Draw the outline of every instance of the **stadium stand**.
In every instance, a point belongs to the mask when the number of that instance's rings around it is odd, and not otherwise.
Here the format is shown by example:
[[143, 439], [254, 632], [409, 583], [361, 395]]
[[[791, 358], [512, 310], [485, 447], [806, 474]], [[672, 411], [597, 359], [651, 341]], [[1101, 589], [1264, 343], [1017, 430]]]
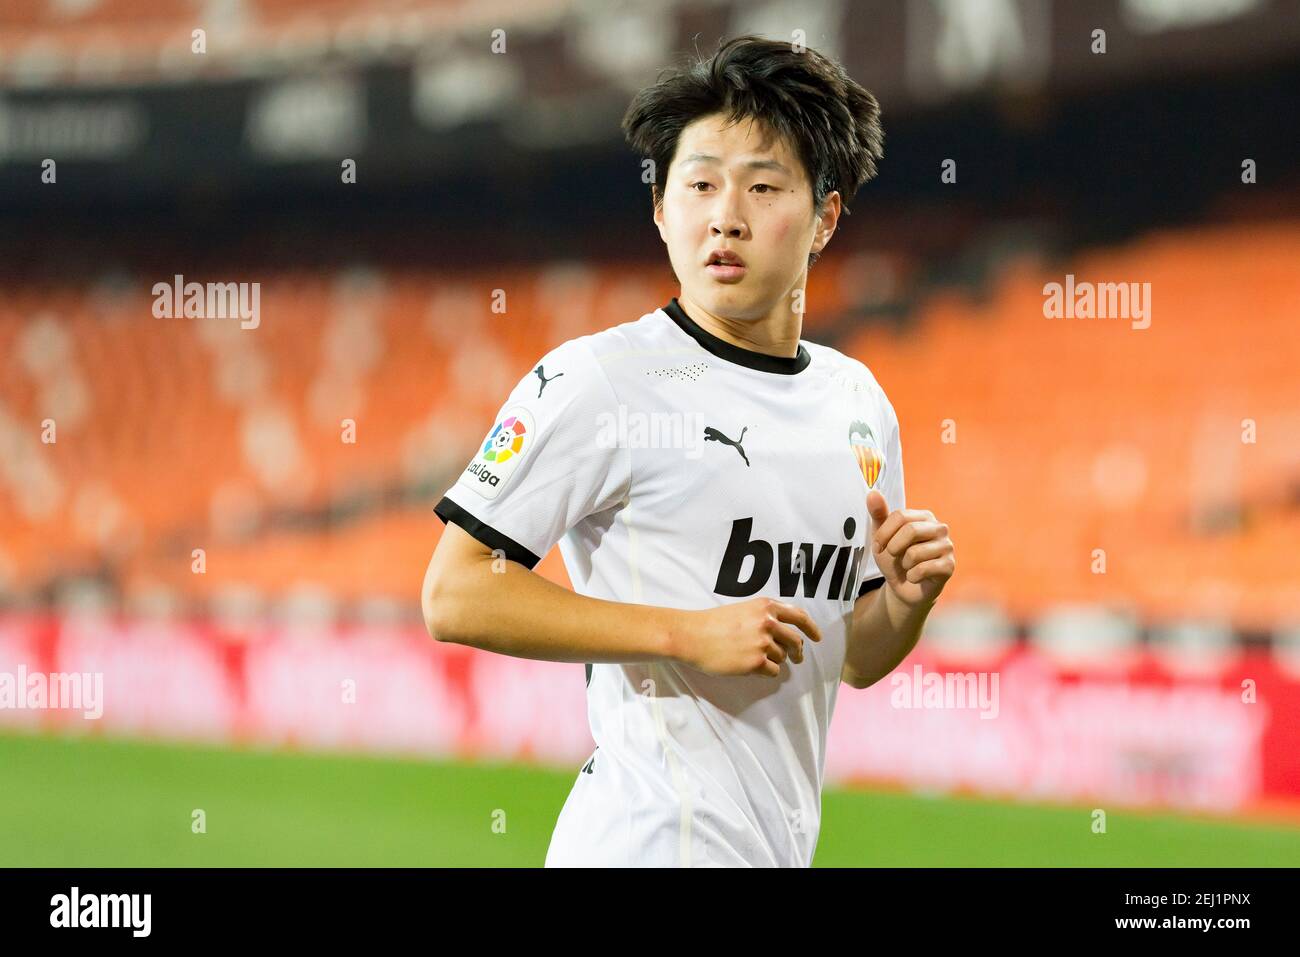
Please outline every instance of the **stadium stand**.
[[[377, 597], [414, 603], [420, 572], [441, 528], [429, 508], [487, 428], [501, 398], [539, 356], [564, 339], [636, 317], [675, 292], [658, 270], [644, 265], [561, 263], [513, 272], [503, 315], [491, 311], [499, 271], [437, 275], [417, 270], [277, 271], [262, 276], [260, 327], [242, 330], [237, 319], [153, 319], [146, 278], [116, 276], [96, 284], [57, 288], [14, 285], [0, 290], [0, 354], [3, 364], [0, 578], [12, 599], [34, 601], [72, 574], [100, 576], [127, 597], [163, 589], [197, 603], [232, 585], [251, 585], [273, 598], [315, 584], [347, 603]], [[880, 263], [864, 252], [827, 259], [810, 273], [807, 338], [835, 345], [868, 363], [885, 387], [901, 417], [909, 501], [930, 504], [960, 533], [964, 573], [952, 582], [953, 601], [990, 603], [1022, 622], [1058, 603], [1114, 604], [1154, 622], [1192, 615], [1226, 619], [1246, 630], [1300, 617], [1300, 562], [1292, 546], [1300, 530], [1300, 419], [1295, 385], [1300, 346], [1291, 326], [1300, 303], [1292, 268], [1300, 258], [1300, 224], [1218, 226], [1155, 233], [1125, 246], [1085, 250], [1059, 263], [1025, 255], [1005, 261], [981, 296], [948, 289], [916, 295], [916, 312], [904, 327], [864, 318], [861, 274]], [[1148, 329], [1123, 319], [1045, 318], [1043, 286], [1068, 274], [1082, 281], [1150, 281], [1154, 315]], [[204, 548], [205, 574], [191, 569], [196, 548]], [[45, 420], [54, 422], [56, 442], [41, 441]], [[564, 580], [554, 555], [542, 571]]]

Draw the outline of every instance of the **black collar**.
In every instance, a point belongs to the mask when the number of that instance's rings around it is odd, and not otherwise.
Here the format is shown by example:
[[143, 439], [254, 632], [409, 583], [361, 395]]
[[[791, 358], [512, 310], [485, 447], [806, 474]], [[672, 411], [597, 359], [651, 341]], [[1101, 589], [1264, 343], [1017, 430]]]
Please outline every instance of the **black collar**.
[[701, 327], [687, 315], [674, 296], [662, 309], [684, 332], [692, 337], [702, 348], [721, 359], [756, 370], [771, 373], [793, 375], [802, 371], [811, 363], [811, 356], [801, 342], [798, 347], [798, 354], [793, 357], [775, 356], [746, 349], [728, 342], [714, 335]]

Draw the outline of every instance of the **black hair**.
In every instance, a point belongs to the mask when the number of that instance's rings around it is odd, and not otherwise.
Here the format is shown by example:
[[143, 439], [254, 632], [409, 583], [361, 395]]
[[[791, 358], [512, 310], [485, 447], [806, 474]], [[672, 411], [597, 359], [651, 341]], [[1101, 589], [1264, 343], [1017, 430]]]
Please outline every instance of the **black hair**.
[[[877, 174], [877, 162], [883, 158], [883, 133], [878, 102], [872, 94], [849, 77], [839, 62], [812, 49], [748, 34], [723, 42], [710, 59], [687, 64], [661, 73], [656, 83], [637, 92], [620, 124], [627, 142], [640, 155], [653, 161], [652, 201], [657, 209], [662, 203], [669, 169], [683, 128], [702, 116], [722, 112], [731, 124], [752, 118], [791, 143], [811, 181], [814, 211], [820, 216], [830, 191], [840, 192], [843, 213], [859, 188]], [[809, 265], [819, 257], [810, 253]]]

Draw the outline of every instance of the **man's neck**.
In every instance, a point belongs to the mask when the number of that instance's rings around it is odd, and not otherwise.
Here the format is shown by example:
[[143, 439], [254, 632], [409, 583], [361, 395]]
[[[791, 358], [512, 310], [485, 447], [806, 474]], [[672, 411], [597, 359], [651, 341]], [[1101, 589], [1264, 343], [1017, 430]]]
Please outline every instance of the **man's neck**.
[[701, 328], [722, 340], [746, 350], [784, 358], [794, 358], [798, 353], [802, 322], [802, 315], [793, 311], [791, 305], [794, 297], [783, 298], [766, 316], [751, 320], [730, 318], [711, 313], [683, 292], [677, 298], [684, 311]]

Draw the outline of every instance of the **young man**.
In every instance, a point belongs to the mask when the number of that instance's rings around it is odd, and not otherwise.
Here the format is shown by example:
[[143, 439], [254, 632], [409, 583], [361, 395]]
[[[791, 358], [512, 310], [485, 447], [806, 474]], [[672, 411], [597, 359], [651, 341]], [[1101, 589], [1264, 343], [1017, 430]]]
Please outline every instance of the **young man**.
[[[835, 63], [813, 51], [746, 36], [723, 44], [711, 60], [674, 74], [637, 95], [622, 124], [631, 145], [654, 162], [653, 215], [681, 288], [679, 297], [639, 319], [564, 343], [543, 357], [511, 393], [477, 455], [435, 509], [447, 525], [428, 569], [421, 599], [431, 636], [514, 656], [587, 663], [588, 713], [596, 750], [580, 771], [551, 839], [546, 866], [810, 866], [818, 837], [826, 739], [840, 680], [863, 689], [892, 671], [913, 648], [928, 611], [955, 568], [948, 528], [927, 511], [905, 509], [899, 426], [892, 406], [866, 365], [799, 338], [808, 267], [831, 239], [844, 199], [874, 174], [882, 140], [877, 102]], [[576, 595], [529, 570], [557, 542]]]

